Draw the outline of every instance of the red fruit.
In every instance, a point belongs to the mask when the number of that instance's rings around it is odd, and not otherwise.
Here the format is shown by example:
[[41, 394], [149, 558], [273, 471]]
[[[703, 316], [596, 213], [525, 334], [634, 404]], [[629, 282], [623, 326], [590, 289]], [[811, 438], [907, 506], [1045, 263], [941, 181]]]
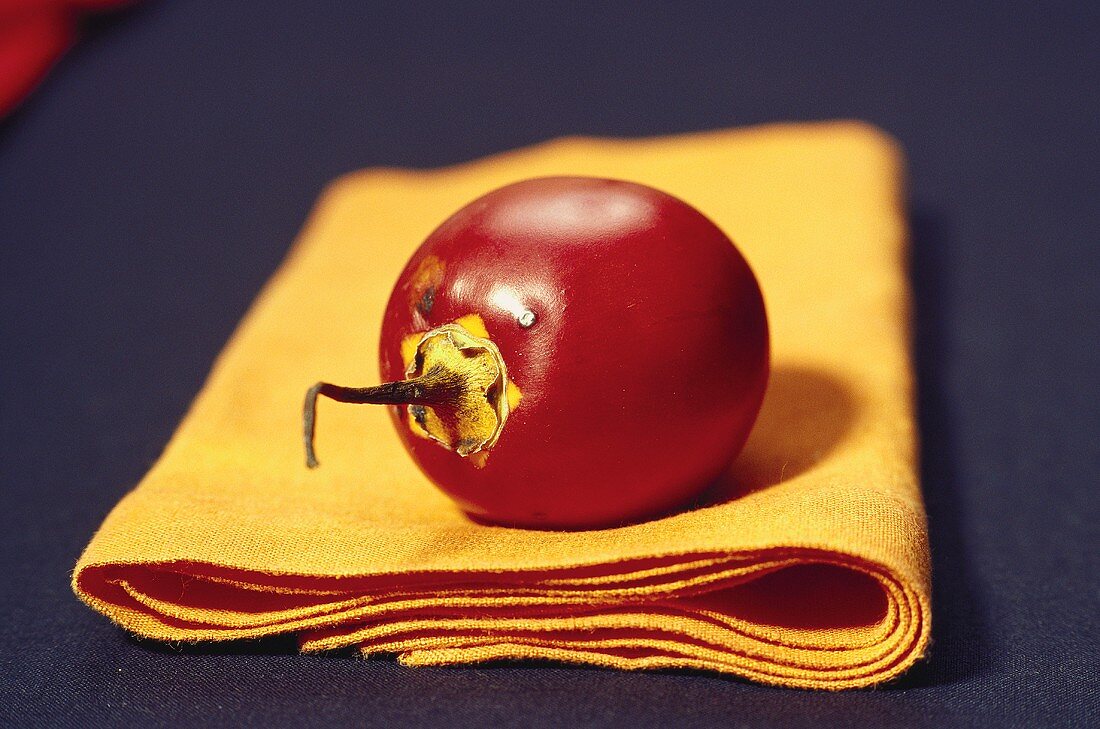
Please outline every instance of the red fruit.
[[691, 206], [663, 192], [635, 183], [591, 178], [542, 178], [512, 184], [477, 199], [446, 220], [416, 251], [398, 280], [386, 310], [381, 335], [381, 375], [391, 384], [357, 390], [318, 383], [307, 397], [306, 443], [312, 449], [312, 403], [318, 393], [345, 401], [388, 403], [403, 443], [427, 476], [469, 513], [495, 523], [540, 528], [589, 528], [625, 523], [669, 511], [695, 497], [725, 470], [744, 444], [760, 406], [768, 376], [768, 329], [761, 292], [748, 264], [721, 230]]

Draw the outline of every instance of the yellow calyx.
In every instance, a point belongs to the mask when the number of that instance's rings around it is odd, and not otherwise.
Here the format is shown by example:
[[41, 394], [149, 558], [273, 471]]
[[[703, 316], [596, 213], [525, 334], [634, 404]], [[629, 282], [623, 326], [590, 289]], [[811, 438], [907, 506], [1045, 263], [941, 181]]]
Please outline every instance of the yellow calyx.
[[[409, 405], [410, 427], [463, 456], [470, 456], [492, 447], [497, 441], [509, 414], [512, 396], [505, 363], [496, 345], [485, 336], [478, 336], [456, 321], [431, 330], [419, 336], [414, 348], [410, 346], [413, 337], [408, 337], [401, 347], [408, 361], [406, 380], [417, 380], [433, 395], [430, 403]], [[477, 329], [485, 331], [483, 323]]]

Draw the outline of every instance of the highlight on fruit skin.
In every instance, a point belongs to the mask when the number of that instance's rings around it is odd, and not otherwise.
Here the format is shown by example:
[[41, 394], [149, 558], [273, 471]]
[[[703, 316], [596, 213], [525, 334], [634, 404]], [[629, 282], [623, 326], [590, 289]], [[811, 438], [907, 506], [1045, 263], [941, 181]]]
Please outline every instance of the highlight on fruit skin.
[[465, 511], [484, 521], [509, 526], [568, 529], [607, 527], [656, 516], [687, 504], [724, 472], [744, 444], [760, 406], [768, 376], [768, 328], [762, 294], [750, 267], [729, 238], [699, 211], [675, 197], [646, 186], [617, 180], [574, 177], [526, 180], [495, 190], [466, 205], [442, 223], [413, 254], [393, 289], [383, 319], [380, 346], [381, 385], [353, 388], [318, 382], [307, 393], [303, 416], [307, 464], [317, 466], [313, 446], [318, 398], [387, 405], [401, 441], [423, 472]]

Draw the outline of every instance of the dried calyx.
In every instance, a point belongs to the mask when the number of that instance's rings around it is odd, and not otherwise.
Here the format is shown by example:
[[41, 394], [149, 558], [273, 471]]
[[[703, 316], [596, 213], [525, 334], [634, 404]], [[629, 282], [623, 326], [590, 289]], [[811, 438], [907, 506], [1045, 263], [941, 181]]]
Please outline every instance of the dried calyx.
[[509, 413], [508, 382], [506, 366], [496, 345], [486, 337], [476, 336], [459, 324], [453, 323], [430, 330], [420, 337], [406, 372], [406, 379], [371, 387], [353, 388], [318, 382], [307, 391], [304, 408], [304, 437], [308, 467], [318, 466], [313, 445], [316, 419], [316, 400], [320, 395], [345, 403], [368, 404], [407, 405], [413, 422], [425, 435], [462, 456], [469, 456], [486, 450], [496, 443]]

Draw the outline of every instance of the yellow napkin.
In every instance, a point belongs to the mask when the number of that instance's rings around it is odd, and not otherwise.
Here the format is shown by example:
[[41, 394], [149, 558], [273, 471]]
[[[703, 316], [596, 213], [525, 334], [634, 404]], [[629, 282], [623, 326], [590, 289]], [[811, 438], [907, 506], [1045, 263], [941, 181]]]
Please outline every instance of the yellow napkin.
[[[294, 631], [307, 651], [357, 645], [365, 653], [396, 653], [405, 665], [454, 664], [505, 658], [542, 658], [628, 669], [678, 667], [709, 669], [785, 686], [837, 689], [869, 685], [897, 675], [921, 656], [929, 636], [929, 561], [925, 517], [917, 479], [905, 268], [901, 157], [893, 141], [867, 125], [844, 122], [770, 127], [641, 140], [564, 139], [438, 171], [371, 170], [342, 177], [326, 190], [290, 255], [240, 325], [166, 451], [141, 484], [114, 509], [79, 560], [72, 584], [79, 597], [137, 635], [176, 641], [224, 640]], [[703, 502], [667, 518], [614, 529], [569, 533], [518, 530], [475, 524], [425, 480], [401, 447], [383, 408], [323, 406], [324, 467], [310, 472], [303, 464], [300, 417], [304, 389], [317, 380], [375, 383], [380, 319], [390, 289], [409, 254], [444, 217], [486, 191], [522, 178], [560, 174], [616, 177], [656, 186], [694, 204], [737, 241], [762, 283], [772, 328], [774, 369], [763, 409], [749, 444], [728, 475]]]

